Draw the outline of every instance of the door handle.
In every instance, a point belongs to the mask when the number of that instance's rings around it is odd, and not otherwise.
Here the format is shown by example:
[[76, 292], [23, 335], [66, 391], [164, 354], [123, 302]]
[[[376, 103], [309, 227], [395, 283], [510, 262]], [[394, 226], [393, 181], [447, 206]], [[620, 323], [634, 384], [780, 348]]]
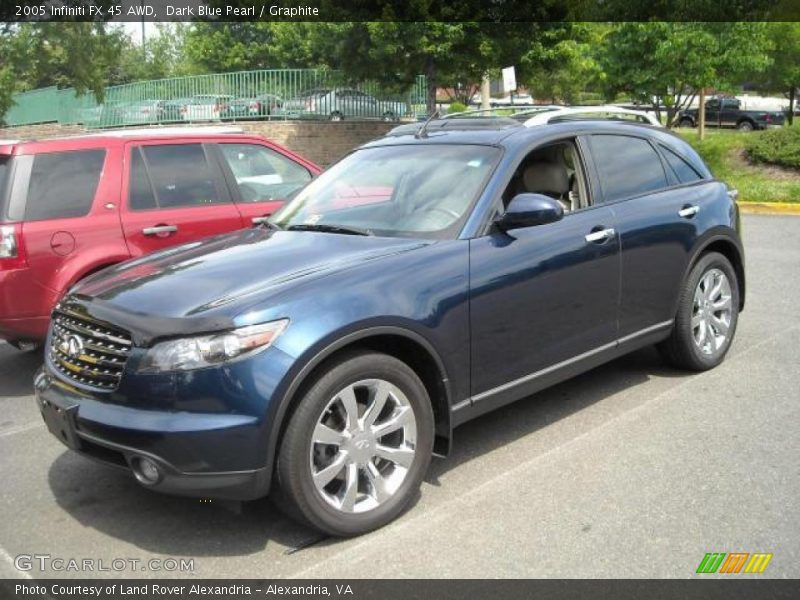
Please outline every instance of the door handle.
[[258, 225], [262, 224], [267, 223], [269, 218], [272, 215], [264, 215], [266, 216], [254, 217], [251, 220], [254, 225]]
[[699, 207], [696, 205], [689, 206], [685, 206], [678, 211], [678, 216], [685, 218], [690, 218], [696, 215], [699, 211]]
[[605, 241], [614, 237], [616, 233], [614, 228], [605, 228], [600, 230], [594, 231], [590, 233], [585, 236], [585, 241], [593, 243], [601, 243]]
[[174, 233], [178, 231], [178, 227], [173, 225], [160, 225], [142, 229], [142, 233], [147, 236], [154, 236]]

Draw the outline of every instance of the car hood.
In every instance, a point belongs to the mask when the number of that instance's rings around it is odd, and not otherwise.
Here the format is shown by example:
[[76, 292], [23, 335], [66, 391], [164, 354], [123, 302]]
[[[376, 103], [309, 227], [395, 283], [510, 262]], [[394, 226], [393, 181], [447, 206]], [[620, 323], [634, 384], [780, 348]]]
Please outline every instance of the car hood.
[[89, 278], [71, 290], [67, 302], [80, 305], [77, 309], [114, 324], [126, 327], [143, 339], [189, 331], [212, 330], [230, 326], [234, 317], [244, 309], [290, 286], [329, 275], [365, 262], [427, 246], [431, 241], [312, 232], [283, 232], [258, 228], [238, 232], [172, 248], [109, 268]]

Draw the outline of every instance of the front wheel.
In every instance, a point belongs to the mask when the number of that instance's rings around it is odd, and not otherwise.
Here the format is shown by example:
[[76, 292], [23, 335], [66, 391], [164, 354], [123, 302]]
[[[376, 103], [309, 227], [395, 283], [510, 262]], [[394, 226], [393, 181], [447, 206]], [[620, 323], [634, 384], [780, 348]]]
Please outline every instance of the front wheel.
[[728, 259], [722, 254], [712, 252], [703, 256], [692, 269], [683, 287], [672, 332], [669, 338], [659, 346], [666, 359], [676, 367], [699, 371], [711, 369], [723, 361], [733, 339], [738, 321], [739, 291], [736, 273]]
[[338, 122], [343, 120], [343, 116], [340, 112], [336, 111], [332, 113], [331, 112], [329, 119], [333, 122]]
[[689, 118], [682, 118], [679, 122], [679, 127], [684, 128], [690, 128], [694, 127], [694, 122]]
[[335, 536], [354, 536], [373, 530], [390, 522], [406, 507], [418, 490], [431, 458], [433, 443], [433, 414], [426, 389], [415, 373], [404, 363], [390, 356], [376, 353], [359, 353], [345, 356], [325, 369], [307, 391], [291, 418], [280, 446], [277, 469], [279, 504], [293, 516], [320, 530]]

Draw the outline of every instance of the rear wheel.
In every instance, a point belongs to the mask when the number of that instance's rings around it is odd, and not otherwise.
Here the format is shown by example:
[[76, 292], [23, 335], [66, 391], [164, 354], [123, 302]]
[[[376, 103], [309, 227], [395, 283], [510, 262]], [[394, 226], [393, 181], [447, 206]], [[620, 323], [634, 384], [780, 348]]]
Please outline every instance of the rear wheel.
[[712, 252], [701, 257], [688, 276], [681, 294], [672, 334], [659, 348], [670, 363], [680, 368], [701, 371], [715, 367], [723, 361], [733, 339], [738, 321], [739, 293], [736, 273], [728, 259], [722, 254]]
[[689, 128], [694, 127], [694, 122], [689, 118], [681, 118], [679, 122], [679, 127], [685, 128]]
[[278, 503], [292, 516], [324, 532], [338, 536], [358, 535], [380, 527], [394, 519], [408, 504], [417, 491], [429, 464], [433, 445], [433, 415], [427, 391], [415, 373], [404, 363], [390, 356], [376, 353], [360, 353], [345, 356], [325, 369], [304, 396], [290, 420], [280, 446], [277, 469]]
[[737, 123], [737, 130], [744, 132], [749, 132], [754, 130], [754, 125], [751, 121], [745, 120]]
[[330, 114], [330, 121], [336, 122], [341, 121], [343, 120], [343, 116], [340, 112], [336, 111]]

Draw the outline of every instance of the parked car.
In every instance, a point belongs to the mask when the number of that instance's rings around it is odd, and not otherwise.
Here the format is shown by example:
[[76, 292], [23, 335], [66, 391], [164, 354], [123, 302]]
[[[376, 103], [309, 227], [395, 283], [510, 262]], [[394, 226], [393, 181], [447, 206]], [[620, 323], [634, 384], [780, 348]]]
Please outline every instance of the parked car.
[[[736, 98], [720, 97], [714, 97], [705, 102], [705, 123], [706, 127], [735, 128], [741, 131], [749, 131], [783, 126], [785, 119], [785, 115], [782, 111], [748, 110], [742, 110], [740, 101]], [[678, 117], [678, 124], [682, 127], [696, 127], [699, 122], [699, 109], [694, 108], [681, 111]]]
[[82, 454], [128, 469], [144, 487], [164, 492], [246, 500], [275, 491], [280, 504], [305, 523], [333, 535], [356, 535], [395, 519], [417, 492], [433, 452], [447, 454], [454, 426], [638, 348], [657, 343], [673, 365], [702, 371], [720, 365], [729, 349], [745, 297], [744, 259], [735, 194], [712, 174], [689, 144], [664, 129], [610, 121], [580, 121], [528, 127], [514, 120], [478, 126], [452, 119], [429, 123], [428, 131], [384, 137], [361, 147], [324, 172], [289, 201], [265, 226], [175, 248], [107, 269], [77, 285], [55, 308], [44, 367], [35, 378], [36, 395], [45, 421], [58, 440]]
[[162, 122], [179, 122], [187, 119], [186, 113], [188, 105], [192, 103], [192, 98], [176, 98], [178, 99], [164, 100], [162, 106]]
[[228, 110], [223, 115], [222, 119], [231, 119], [254, 118], [272, 115], [274, 111], [278, 111], [282, 106], [282, 99], [278, 96], [271, 94], [261, 94], [254, 97], [246, 98], [239, 98], [232, 100], [228, 106]]
[[281, 147], [258, 136], [230, 133], [224, 128], [174, 128], [108, 132], [100, 134], [0, 145], [0, 337], [17, 345], [44, 340], [52, 308], [70, 286], [90, 274], [108, 266], [161, 249], [253, 225], [273, 213], [289, 197], [320, 171], [316, 165]]
[[116, 122], [112, 124], [121, 125], [129, 125], [153, 123], [157, 123], [161, 121], [163, 117], [163, 101], [159, 100], [147, 100], [138, 102], [120, 103], [115, 105], [116, 110], [115, 114]]
[[220, 120], [228, 112], [230, 104], [233, 101], [234, 97], [230, 95], [206, 94], [195, 95], [187, 105], [184, 114], [184, 120], [193, 121], [205, 121]]
[[351, 118], [377, 118], [387, 121], [395, 121], [407, 115], [409, 111], [408, 105], [404, 102], [392, 101], [382, 101], [358, 90], [346, 88], [340, 89], [319, 88], [305, 91], [296, 98], [284, 101], [280, 114], [289, 118], [327, 118], [333, 121], [338, 121]]

